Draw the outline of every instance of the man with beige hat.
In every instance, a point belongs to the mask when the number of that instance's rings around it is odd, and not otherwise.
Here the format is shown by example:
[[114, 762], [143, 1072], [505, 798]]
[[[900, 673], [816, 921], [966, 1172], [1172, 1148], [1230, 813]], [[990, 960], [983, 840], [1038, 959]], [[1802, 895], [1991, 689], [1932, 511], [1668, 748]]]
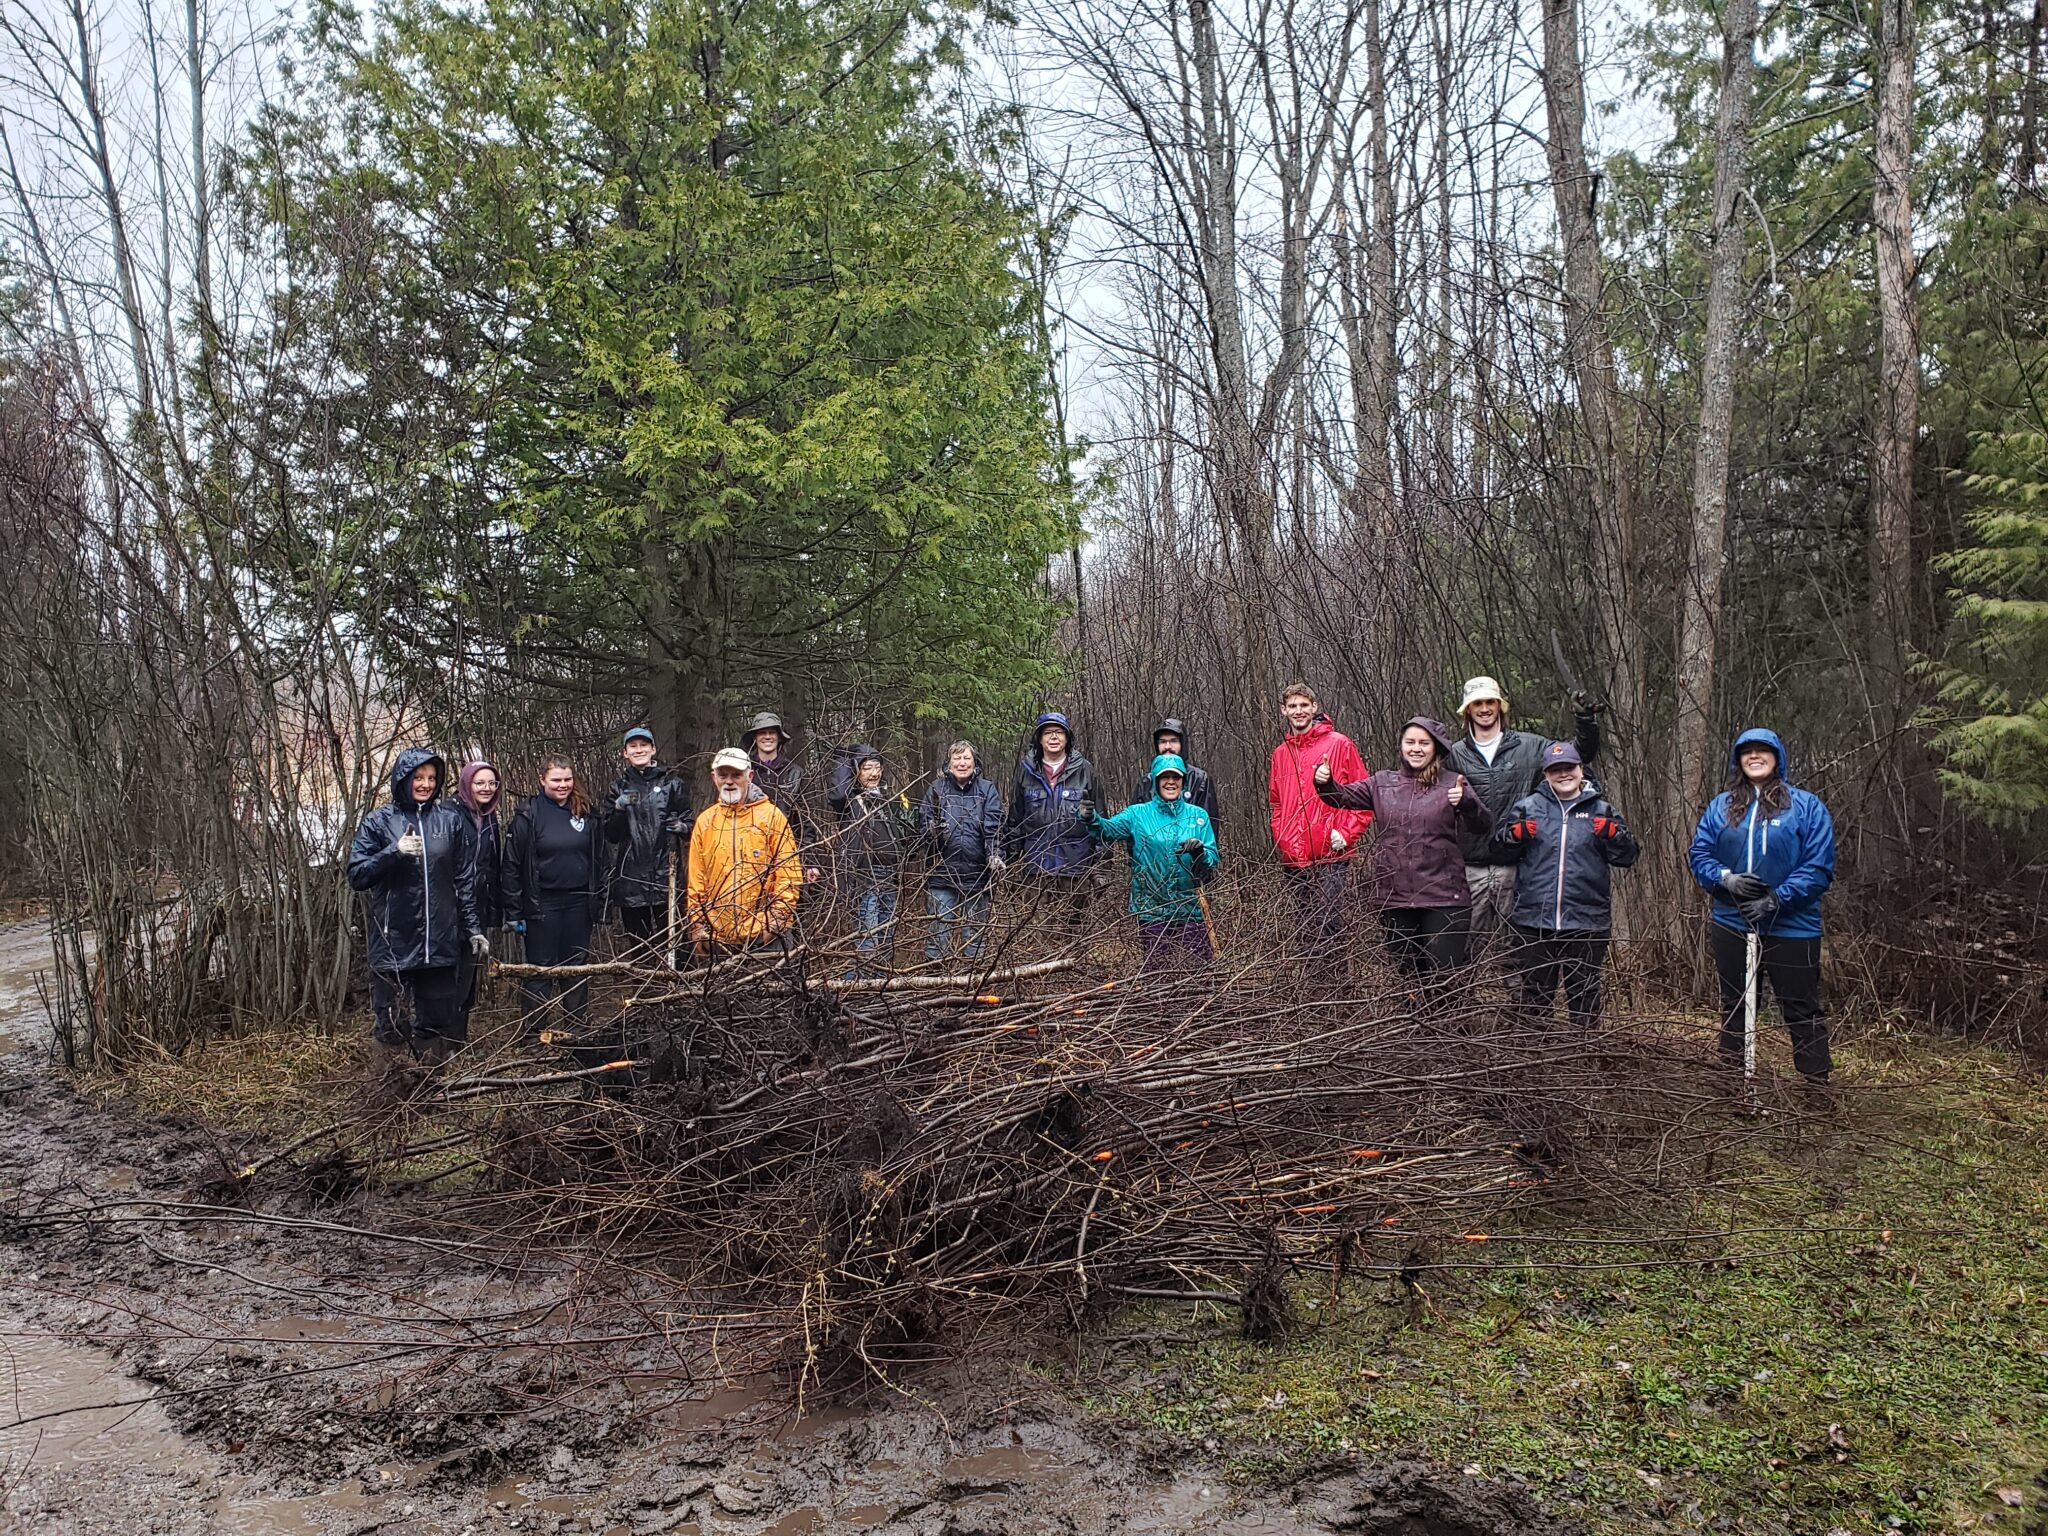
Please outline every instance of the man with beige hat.
[[[1499, 682], [1484, 674], [1466, 680], [1459, 711], [1468, 733], [1454, 745], [1450, 761], [1474, 788], [1496, 821], [1504, 820], [1510, 807], [1542, 785], [1545, 737], [1508, 727], [1509, 705]], [[1472, 956], [1478, 959], [1511, 916], [1517, 867], [1493, 846], [1488, 836], [1460, 829], [1467, 881], [1472, 898], [1471, 929]], [[1585, 765], [1593, 764], [1601, 744], [1597, 704], [1589, 695], [1575, 694], [1575, 746]]]

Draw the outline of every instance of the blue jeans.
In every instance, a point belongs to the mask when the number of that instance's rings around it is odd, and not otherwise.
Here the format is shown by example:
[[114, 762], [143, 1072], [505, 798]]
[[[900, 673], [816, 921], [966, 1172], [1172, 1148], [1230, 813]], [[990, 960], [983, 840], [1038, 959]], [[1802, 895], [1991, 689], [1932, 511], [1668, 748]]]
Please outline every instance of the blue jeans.
[[856, 948], [863, 961], [872, 968], [879, 952], [881, 964], [893, 964], [894, 935], [898, 904], [898, 894], [892, 870], [885, 875], [879, 874], [869, 883], [858, 889], [855, 900]]
[[959, 951], [963, 958], [971, 960], [979, 957], [990, 906], [990, 894], [986, 889], [967, 895], [942, 885], [932, 885], [927, 888], [928, 909], [932, 924], [926, 950], [927, 961], [936, 963], [946, 959], [953, 949], [955, 929], [964, 929], [964, 942]]

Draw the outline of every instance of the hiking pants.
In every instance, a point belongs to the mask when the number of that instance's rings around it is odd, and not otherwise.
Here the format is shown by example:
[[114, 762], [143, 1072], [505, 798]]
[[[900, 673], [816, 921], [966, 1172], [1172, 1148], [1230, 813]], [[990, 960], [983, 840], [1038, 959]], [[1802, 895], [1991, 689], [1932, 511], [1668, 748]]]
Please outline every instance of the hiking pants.
[[1607, 931], [1540, 930], [1516, 926], [1511, 928], [1506, 963], [1518, 987], [1520, 1007], [1527, 1022], [1548, 1024], [1556, 994], [1561, 984], [1571, 1026], [1586, 1032], [1598, 1026], [1602, 1008], [1602, 974], [1610, 941]]
[[[1831, 1071], [1831, 1052], [1825, 1012], [1820, 995], [1820, 938], [1765, 937], [1761, 941], [1759, 1007], [1764, 979], [1775, 996], [1791, 1038], [1796, 1069], [1809, 1080], [1825, 1083]], [[1746, 933], [1714, 923], [1709, 928], [1723, 1014], [1719, 1046], [1723, 1058], [1739, 1067], [1742, 1058], [1746, 968]]]

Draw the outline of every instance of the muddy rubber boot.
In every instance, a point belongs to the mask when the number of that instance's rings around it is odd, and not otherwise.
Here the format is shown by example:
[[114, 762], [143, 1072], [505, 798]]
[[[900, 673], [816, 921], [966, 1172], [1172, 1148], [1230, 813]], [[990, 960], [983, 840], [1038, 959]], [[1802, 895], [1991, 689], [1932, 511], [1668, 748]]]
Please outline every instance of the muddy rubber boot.
[[1820, 1116], [1831, 1116], [1839, 1110], [1840, 1106], [1838, 1091], [1826, 1077], [1806, 1077], [1802, 1079], [1800, 1093], [1801, 1105], [1807, 1112]]

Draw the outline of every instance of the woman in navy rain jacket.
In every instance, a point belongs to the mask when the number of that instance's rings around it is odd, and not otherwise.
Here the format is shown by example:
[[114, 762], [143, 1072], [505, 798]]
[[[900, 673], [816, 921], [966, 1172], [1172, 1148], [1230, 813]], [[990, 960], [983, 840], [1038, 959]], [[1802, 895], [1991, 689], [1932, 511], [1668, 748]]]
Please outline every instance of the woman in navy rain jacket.
[[[444, 760], [429, 748], [413, 747], [400, 752], [390, 774], [391, 803], [373, 809], [362, 821], [352, 843], [347, 872], [351, 887], [369, 895], [367, 934], [374, 1010], [373, 1042], [437, 1061], [463, 1040], [460, 963], [466, 954], [481, 958], [489, 953], [474, 899], [478, 837], [469, 816], [442, 798]], [[394, 1005], [401, 988], [411, 1001], [411, 1022], [399, 1019]]]
[[1711, 939], [1723, 1010], [1720, 1046], [1725, 1061], [1740, 1063], [1746, 986], [1746, 934], [1761, 934], [1762, 971], [1777, 998], [1792, 1040], [1796, 1068], [1811, 1084], [1825, 1085], [1831, 1072], [1830, 1043], [1820, 993], [1821, 897], [1831, 884], [1835, 858], [1834, 828], [1829, 811], [1816, 795], [1793, 786], [1784, 743], [1770, 730], [1750, 729], [1736, 738], [1729, 756], [1730, 784], [1701, 815], [1690, 849], [1689, 863], [1698, 885], [1713, 895]]
[[1571, 1025], [1586, 1031], [1597, 1026], [1601, 1011], [1601, 982], [1612, 926], [1610, 868], [1633, 866], [1640, 847], [1616, 809], [1586, 780], [1581, 752], [1574, 742], [1552, 741], [1539, 754], [1544, 786], [1516, 801], [1492, 836], [1492, 863], [1518, 865], [1509, 919], [1515, 941], [1507, 963], [1519, 982], [1522, 1005], [1530, 1020], [1547, 1020], [1561, 982]]
[[1079, 815], [1084, 802], [1092, 806], [1098, 798], [1092, 763], [1079, 752], [1069, 720], [1062, 713], [1041, 713], [1035, 724], [1032, 746], [1018, 761], [1003, 829], [1003, 849], [1006, 859], [1043, 884], [1043, 904], [1060, 914], [1070, 931], [1078, 931], [1085, 922], [1091, 870], [1103, 853]]

